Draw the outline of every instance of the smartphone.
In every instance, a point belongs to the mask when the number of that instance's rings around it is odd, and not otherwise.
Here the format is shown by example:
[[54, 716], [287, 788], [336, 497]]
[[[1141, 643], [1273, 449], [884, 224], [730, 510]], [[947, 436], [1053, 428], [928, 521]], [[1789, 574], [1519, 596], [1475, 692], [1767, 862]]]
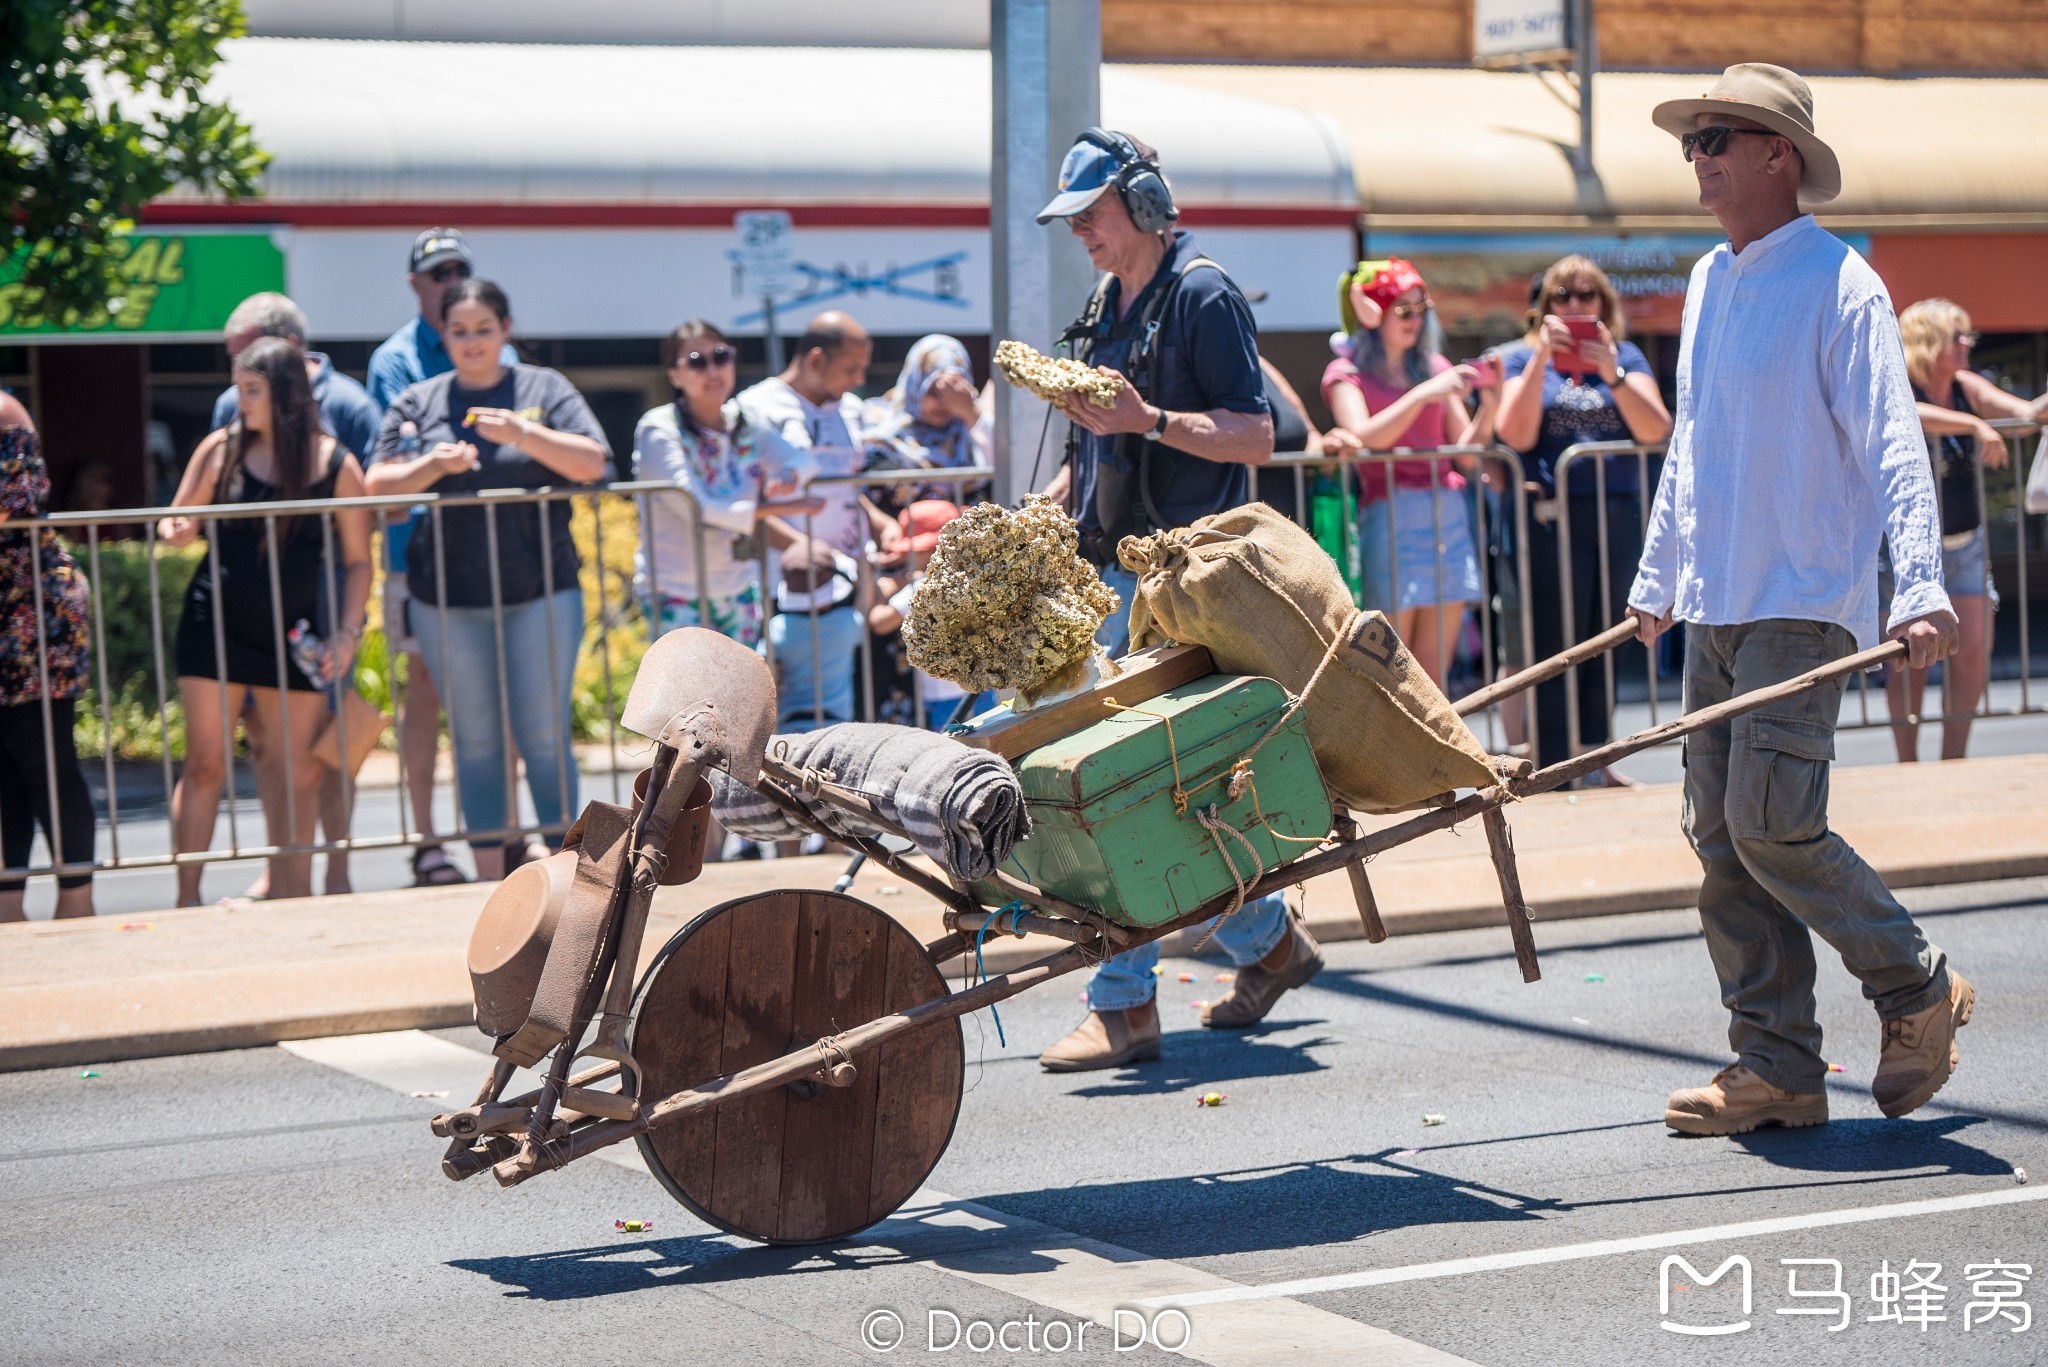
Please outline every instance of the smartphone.
[[1471, 363], [1481, 374], [1476, 386], [1482, 389], [1497, 388], [1502, 384], [1504, 372], [1503, 363], [1498, 353], [1488, 352], [1476, 358]]
[[1594, 372], [1595, 368], [1585, 361], [1580, 351], [1581, 343], [1599, 340], [1599, 323], [1597, 319], [1570, 318], [1562, 320], [1571, 334], [1572, 342], [1568, 349], [1562, 349], [1555, 353], [1553, 359], [1554, 368], [1561, 373], [1573, 376], [1582, 376]]

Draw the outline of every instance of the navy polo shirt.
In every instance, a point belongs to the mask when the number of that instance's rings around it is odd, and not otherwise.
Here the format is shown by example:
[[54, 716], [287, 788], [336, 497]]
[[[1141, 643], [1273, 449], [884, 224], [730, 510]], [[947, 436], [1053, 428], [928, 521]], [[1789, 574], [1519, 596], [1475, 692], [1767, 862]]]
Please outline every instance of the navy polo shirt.
[[[1255, 415], [1269, 413], [1258, 356], [1256, 326], [1244, 295], [1221, 271], [1204, 267], [1179, 275], [1187, 262], [1201, 255], [1190, 232], [1177, 231], [1161, 267], [1128, 311], [1121, 309], [1120, 283], [1112, 280], [1090, 361], [1123, 372], [1150, 404], [1176, 413], [1222, 410]], [[1161, 442], [1152, 444], [1151, 473], [1153, 499], [1161, 516], [1173, 527], [1249, 502], [1248, 465], [1210, 461]], [[1119, 438], [1079, 431], [1073, 483], [1082, 527], [1100, 531], [1095, 509], [1095, 472], [1099, 462], [1120, 468]], [[1131, 374], [1127, 364], [1147, 304], [1156, 291], [1170, 287], [1178, 275], [1178, 286], [1159, 317], [1159, 382], [1148, 389], [1148, 376]], [[1143, 438], [1121, 443], [1134, 459]]]

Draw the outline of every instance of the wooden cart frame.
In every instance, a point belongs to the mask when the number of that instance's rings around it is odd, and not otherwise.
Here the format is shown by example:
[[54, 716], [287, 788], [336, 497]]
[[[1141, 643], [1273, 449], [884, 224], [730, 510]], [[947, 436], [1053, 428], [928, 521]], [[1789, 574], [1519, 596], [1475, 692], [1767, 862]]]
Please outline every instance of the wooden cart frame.
[[[648, 822], [664, 783], [697, 781], [682, 713], [661, 732], [651, 784], [633, 833], [634, 880], [620, 889], [598, 972], [539, 1090], [504, 1098], [515, 1065], [500, 1058], [471, 1106], [433, 1118], [434, 1133], [450, 1140], [442, 1171], [456, 1181], [490, 1168], [507, 1188], [633, 1138], [659, 1179], [692, 1211], [727, 1230], [773, 1243], [835, 1240], [886, 1217], [919, 1187], [949, 1143], [961, 1091], [961, 1017], [1115, 954], [1206, 922], [1246, 901], [1339, 869], [1347, 870], [1368, 941], [1386, 938], [1364, 862], [1403, 843], [1478, 817], [1484, 825], [1518, 965], [1526, 982], [1541, 974], [1505, 809], [1516, 798], [1553, 790], [1625, 757], [1904, 655], [1895, 641], [1778, 684], [1708, 707], [1363, 835], [1342, 811], [1326, 844], [1179, 918], [1146, 928], [1123, 925], [998, 872], [993, 880], [1013, 902], [998, 912], [878, 837], [909, 837], [860, 796], [765, 757], [754, 789], [801, 826], [853, 847], [943, 904], [947, 934], [922, 946], [884, 913], [836, 893], [771, 893], [706, 910], [676, 935], [634, 984], [664, 824]], [[937, 967], [972, 952], [986, 934], [1043, 934], [1067, 945], [1033, 963], [951, 990]], [[1626, 623], [1459, 701], [1460, 715], [1476, 713], [1619, 645], [1635, 633]], [[795, 980], [751, 996], [739, 953], [758, 935], [787, 937]], [[800, 792], [840, 809], [877, 836], [851, 839], [818, 823], [795, 797]], [[593, 1055], [603, 1061], [578, 1073], [574, 1062]]]

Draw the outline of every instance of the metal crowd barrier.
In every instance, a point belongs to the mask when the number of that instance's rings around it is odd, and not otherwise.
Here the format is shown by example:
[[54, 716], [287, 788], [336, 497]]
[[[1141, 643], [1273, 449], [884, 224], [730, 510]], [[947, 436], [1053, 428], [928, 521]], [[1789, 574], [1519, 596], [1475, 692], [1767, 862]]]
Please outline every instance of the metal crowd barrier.
[[[1573, 617], [1574, 588], [1571, 476], [1576, 465], [1593, 463], [1601, 623], [1614, 623], [1627, 605], [1613, 602], [1607, 481], [1610, 460], [1631, 457], [1637, 462], [1636, 516], [1645, 530], [1658, 482], [1652, 476], [1652, 459], [1663, 455], [1665, 445], [1615, 441], [1577, 444], [1566, 449], [1556, 463], [1558, 546], [1557, 572], [1564, 619], [1563, 650], [1580, 640]], [[1841, 724], [1840, 730], [1889, 728], [1901, 724], [1940, 723], [1966, 716], [1979, 719], [2033, 715], [2046, 710], [2031, 701], [2030, 581], [2024, 492], [2030, 462], [2014, 440], [2041, 435], [2042, 424], [2026, 419], [1995, 419], [1989, 424], [2008, 439], [2008, 472], [2012, 481], [2019, 533], [2016, 560], [2019, 655], [2019, 704], [2003, 710], [1992, 705], [1990, 677], [1973, 712], [1949, 713], [1945, 683], [1942, 713], [1896, 717], [1871, 715], [1871, 684], [1868, 674], [1857, 675], [1859, 719]], [[1585, 749], [1579, 718], [1579, 669], [1564, 673], [1570, 751], [1574, 756]], [[1611, 651], [1602, 657], [1609, 735], [1614, 734], [1617, 705], [1615, 655]], [[1978, 508], [1983, 509], [1988, 578], [1992, 516], [1982, 459], [1975, 463]], [[1647, 693], [1650, 725], [1658, 724], [1659, 691], [1654, 656], [1648, 662]], [[1937, 502], [1941, 497], [1941, 483], [1935, 480]]]
[[[656, 546], [656, 501], [667, 500], [688, 521], [700, 621], [711, 621], [704, 519], [688, 487], [664, 481], [634, 481], [595, 486], [493, 490], [467, 495], [425, 493], [336, 499], [67, 513], [9, 521], [5, 531], [24, 535], [33, 561], [34, 608], [43, 621], [41, 529], [55, 530], [83, 549], [82, 564], [90, 581], [94, 668], [107, 802], [108, 856], [86, 863], [61, 861], [8, 872], [30, 876], [178, 866], [224, 861], [411, 847], [451, 840], [520, 840], [531, 835], [558, 836], [574, 818], [567, 793], [577, 754], [567, 727], [556, 728], [554, 743], [563, 820], [547, 823], [523, 821], [508, 682], [514, 661], [508, 657], [500, 571], [502, 519], [532, 515], [540, 529], [542, 602], [561, 589], [550, 531], [555, 505], [585, 503], [591, 512], [593, 574], [602, 600], [579, 630], [576, 652], [594, 646], [600, 660], [611, 801], [627, 801], [615, 727], [623, 697], [612, 674], [611, 632], [637, 612], [647, 618], [650, 642], [659, 629], [663, 559]], [[308, 841], [243, 839], [234, 733], [242, 707], [227, 674], [220, 557], [205, 559], [213, 603], [212, 645], [219, 695], [227, 843], [205, 849], [147, 854], [122, 849], [122, 786], [116, 771], [114, 705], [127, 680], [110, 678], [106, 645], [107, 585], [100, 552], [107, 529], [140, 529], [149, 598], [149, 645], [166, 821], [170, 823], [178, 775], [172, 753], [169, 704], [178, 693], [168, 659], [157, 524], [165, 516], [193, 519], [209, 548], [223, 523], [263, 520], [277, 689], [291, 691], [283, 592], [276, 555], [279, 523], [291, 518], [319, 518], [327, 604], [340, 604], [343, 572], [337, 558], [336, 514], [355, 509], [402, 519], [421, 508], [434, 529], [432, 550], [441, 608], [447, 608], [447, 516], [456, 509], [483, 509], [502, 751], [506, 758], [507, 823], [488, 830], [469, 825], [457, 781], [450, 786], [456, 814], [452, 830], [432, 832], [411, 805], [405, 746], [397, 746], [396, 832], [365, 835], [356, 832], [356, 781], [343, 764], [339, 777], [349, 833]], [[634, 505], [638, 547], [634, 574], [621, 586], [606, 565], [605, 503], [622, 499]], [[813, 481], [819, 486], [921, 484], [960, 487], [992, 480], [993, 469], [971, 468], [868, 473]], [[286, 733], [272, 736], [266, 714], [264, 746], [275, 745], [283, 790], [283, 832], [299, 830], [300, 796], [294, 773], [302, 761]], [[62, 805], [57, 801], [52, 714], [47, 685], [43, 690], [45, 779], [50, 791], [53, 856], [63, 849]], [[874, 705], [865, 612], [873, 575], [870, 561], [861, 555], [863, 715], [872, 717]], [[398, 623], [387, 623], [393, 706], [402, 717], [411, 685], [398, 680]], [[465, 725], [465, 708], [440, 686], [451, 750]], [[348, 712], [339, 705], [342, 684], [328, 688], [341, 755], [349, 753]], [[442, 632], [438, 657], [428, 663], [438, 685], [449, 679], [448, 633]], [[557, 669], [549, 662], [550, 716], [566, 714]], [[774, 604], [766, 556], [760, 568], [764, 626]], [[37, 670], [46, 685], [49, 675], [48, 642], [39, 634]], [[548, 617], [548, 655], [553, 663], [564, 647]], [[913, 678], [912, 693], [922, 725], [922, 693]], [[815, 715], [822, 716], [822, 681], [814, 690]], [[815, 651], [818, 613], [809, 622]]]
[[[1310, 470], [1335, 470], [1362, 516], [1364, 508], [1362, 470], [1372, 466], [1384, 470], [1389, 495], [1400, 487], [1394, 483], [1395, 465], [1428, 462], [1432, 504], [1446, 488], [1446, 474], [1460, 459], [1480, 462], [1469, 479], [1478, 482], [1469, 529], [1479, 574], [1480, 686], [1491, 685], [1501, 674], [1510, 632], [1525, 664], [1535, 662], [1529, 591], [1528, 520], [1530, 511], [1522, 456], [1503, 444], [1366, 451], [1343, 459], [1292, 453], [1275, 457], [1267, 468], [1294, 472], [1297, 521], [1312, 529], [1306, 479]], [[1496, 592], [1504, 587], [1494, 572], [1492, 553], [1497, 529], [1511, 536], [1517, 592], [1513, 620], [1500, 621], [1494, 607]], [[1499, 495], [1509, 503], [1499, 527], [1492, 520], [1485, 474], [1488, 461], [1505, 466], [1508, 488]], [[1388, 496], [1387, 581], [1399, 595], [1399, 506]], [[1442, 536], [1432, 540], [1432, 570], [1436, 600], [1442, 601], [1447, 580]], [[1446, 678], [1457, 647], [1455, 634], [1438, 641], [1435, 677]], [[1522, 710], [1527, 736], [1534, 738], [1534, 694], [1526, 691], [1513, 700]], [[1383, 610], [1399, 626], [1398, 605], [1373, 602], [1368, 595], [1362, 606]], [[1504, 749], [1499, 738], [1488, 735], [1489, 748]], [[1497, 709], [1485, 710], [1490, 734]]]

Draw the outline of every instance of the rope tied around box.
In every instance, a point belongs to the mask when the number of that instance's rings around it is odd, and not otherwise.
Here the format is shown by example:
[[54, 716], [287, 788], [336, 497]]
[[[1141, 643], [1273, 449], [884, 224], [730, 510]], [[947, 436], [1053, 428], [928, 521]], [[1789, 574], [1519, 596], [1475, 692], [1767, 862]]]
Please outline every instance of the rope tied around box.
[[[1213, 784], [1223, 783], [1228, 800], [1237, 801], [1249, 790], [1252, 797], [1256, 820], [1274, 840], [1299, 845], [1320, 845], [1328, 836], [1296, 837], [1277, 830], [1262, 810], [1252, 762], [1255, 756], [1300, 710], [1329, 667], [1350, 628], [1334, 637], [1301, 694], [1292, 697], [1269, 728], [1225, 771], [1189, 789], [1184, 782], [1172, 717], [1137, 705], [1127, 705], [1105, 697], [1101, 704], [1111, 712], [1132, 712], [1164, 723], [1174, 777], [1172, 793], [1176, 815], [1187, 817], [1192, 798]], [[1243, 841], [1241, 831], [1225, 826]], [[1254, 865], [1261, 864], [1254, 850]]]

